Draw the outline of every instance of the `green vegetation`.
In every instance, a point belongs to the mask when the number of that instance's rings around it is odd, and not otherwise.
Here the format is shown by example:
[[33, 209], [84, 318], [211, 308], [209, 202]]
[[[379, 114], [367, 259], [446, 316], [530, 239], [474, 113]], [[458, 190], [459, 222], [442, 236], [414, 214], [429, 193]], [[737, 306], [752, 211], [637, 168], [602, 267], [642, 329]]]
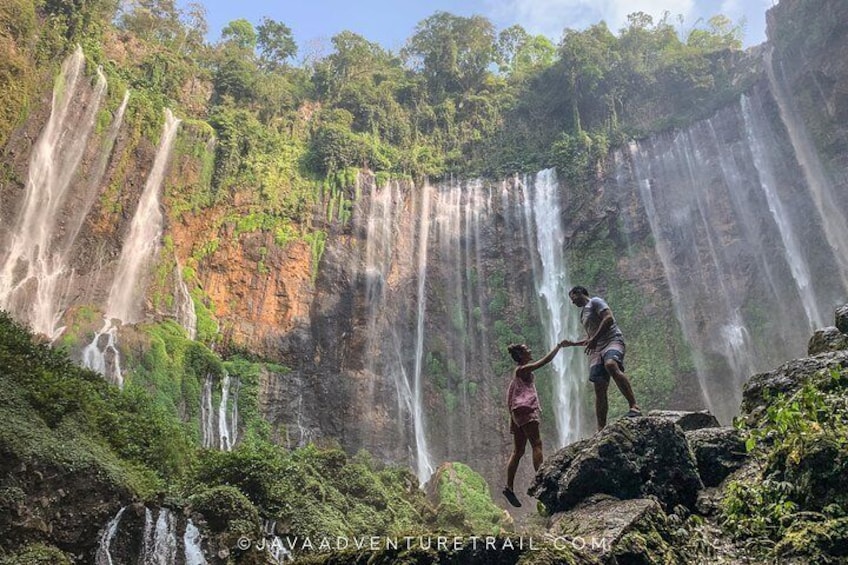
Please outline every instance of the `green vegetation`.
[[261, 442], [245, 442], [238, 450], [231, 452], [203, 452], [195, 480], [197, 484], [216, 486], [231, 485], [243, 493], [262, 515], [275, 517], [287, 529], [278, 531], [281, 535], [304, 536], [343, 536], [372, 535], [376, 532], [393, 535], [422, 531], [422, 526], [431, 511], [417, 487], [417, 480], [409, 471], [393, 468], [383, 468], [363, 452], [350, 460], [340, 449], [320, 450], [311, 446], [287, 453], [277, 447]]
[[[278, 520], [278, 533], [298, 536], [407, 535], [430, 530], [437, 516], [424, 498], [416, 479], [408, 470], [381, 465], [364, 452], [350, 458], [338, 449], [320, 449], [312, 445], [290, 452], [265, 440], [268, 425], [259, 417], [258, 396], [259, 378], [263, 369], [283, 373], [287, 369], [237, 356], [224, 362], [202, 345], [186, 339], [181, 328], [170, 322], [147, 327], [144, 334], [150, 341], [137, 371], [122, 390], [105, 382], [101, 376], [73, 364], [63, 352], [33, 342], [32, 336], [0, 310], [0, 415], [5, 423], [0, 432], [0, 451], [36, 469], [54, 469], [64, 482], [75, 476], [85, 477], [87, 484], [104, 486], [151, 502], [166, 494], [169, 499], [203, 515], [214, 534], [219, 532], [225, 545], [258, 528], [258, 516]], [[193, 427], [199, 402], [199, 378], [208, 374], [219, 375], [225, 370], [240, 381], [239, 411], [245, 432], [239, 447], [231, 452], [200, 450], [197, 432]], [[62, 563], [64, 558], [55, 548], [37, 544], [0, 558], [1, 563]], [[27, 501], [28, 492], [6, 482], [0, 488], [0, 509], [16, 508]]]
[[790, 396], [782, 394], [771, 400], [761, 421], [751, 426], [739, 425], [748, 433], [747, 448], [762, 466], [761, 476], [748, 480], [741, 479], [732, 483], [722, 505], [722, 514], [726, 528], [736, 536], [745, 537], [767, 557], [777, 559], [798, 559], [819, 563], [836, 563], [844, 560], [848, 539], [848, 482], [848, 404], [845, 399], [848, 386], [848, 370], [842, 369], [816, 375], [799, 390]]
[[465, 531], [483, 535], [496, 535], [505, 533], [510, 525], [506, 513], [492, 502], [488, 486], [483, 478], [466, 465], [456, 462], [443, 465], [433, 479], [438, 493], [437, 522], [438, 526], [447, 531]]

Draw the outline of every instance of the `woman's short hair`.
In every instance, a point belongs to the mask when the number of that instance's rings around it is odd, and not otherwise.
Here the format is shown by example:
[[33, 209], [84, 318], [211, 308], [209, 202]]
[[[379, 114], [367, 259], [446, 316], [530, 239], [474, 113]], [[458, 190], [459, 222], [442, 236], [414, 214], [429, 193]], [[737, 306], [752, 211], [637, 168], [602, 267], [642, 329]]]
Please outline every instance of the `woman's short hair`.
[[528, 349], [527, 345], [523, 344], [510, 344], [507, 348], [510, 354], [514, 361], [520, 362], [522, 358], [522, 353], [526, 352]]

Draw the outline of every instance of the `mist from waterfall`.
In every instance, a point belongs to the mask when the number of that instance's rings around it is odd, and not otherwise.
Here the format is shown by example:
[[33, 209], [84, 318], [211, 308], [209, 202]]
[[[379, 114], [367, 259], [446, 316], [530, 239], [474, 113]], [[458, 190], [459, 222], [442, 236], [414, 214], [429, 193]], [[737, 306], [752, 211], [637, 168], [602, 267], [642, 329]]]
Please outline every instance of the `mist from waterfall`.
[[81, 223], [87, 210], [76, 207], [70, 212], [70, 219], [64, 217], [62, 211], [69, 199], [69, 188], [75, 178], [107, 87], [105, 76], [98, 67], [96, 84], [92, 89], [84, 72], [86, 59], [79, 44], [74, 51], [64, 62], [54, 85], [51, 112], [48, 122], [34, 145], [30, 160], [23, 203], [0, 267], [0, 308], [9, 310], [18, 318], [30, 324], [34, 331], [53, 338], [60, 313], [57, 304], [59, 286], [67, 281], [70, 269], [67, 263], [68, 245], [62, 243], [64, 224]]
[[834, 260], [844, 287], [848, 289], [848, 221], [841, 205], [845, 201], [837, 196], [820, 160], [815, 147], [785, 83], [782, 70], [774, 60], [773, 50], [771, 46], [764, 51], [765, 68], [771, 90], [780, 110], [780, 115], [789, 137], [797, 160], [805, 177], [807, 188], [818, 213], [825, 237], [834, 253]]
[[811, 184], [810, 166], [796, 165], [813, 159], [814, 150], [795, 134], [786, 141], [784, 132], [767, 117], [765, 106], [771, 103], [768, 91], [754, 89], [735, 104], [685, 129], [633, 143], [615, 159], [626, 164], [627, 173], [616, 178], [621, 191], [629, 184], [638, 190], [672, 298], [669, 313], [675, 315], [691, 349], [704, 404], [725, 423], [738, 412], [744, 382], [754, 373], [767, 369], [784, 360], [802, 355], [811, 330], [825, 324], [823, 312], [845, 296], [846, 284], [838, 277], [814, 277], [812, 273], [827, 272], [841, 261], [836, 243], [848, 234], [848, 226], [832, 219], [843, 212], [835, 204], [825, 215], [821, 206], [827, 190], [823, 175]]

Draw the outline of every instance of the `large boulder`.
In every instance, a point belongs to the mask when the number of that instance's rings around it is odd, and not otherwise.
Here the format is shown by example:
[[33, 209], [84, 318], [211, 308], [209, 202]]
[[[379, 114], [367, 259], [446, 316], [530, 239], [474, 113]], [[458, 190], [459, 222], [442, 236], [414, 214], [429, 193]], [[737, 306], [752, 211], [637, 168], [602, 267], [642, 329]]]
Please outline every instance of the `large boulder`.
[[703, 483], [707, 487], [717, 486], [731, 473], [742, 466], [747, 459], [745, 444], [740, 431], [733, 427], [722, 427], [720, 428], [704, 428], [686, 432], [686, 438], [695, 456], [699, 475]]
[[844, 334], [848, 334], [848, 303], [837, 308], [835, 312], [835, 325], [838, 330]]
[[703, 487], [692, 452], [680, 427], [666, 418], [645, 417], [619, 420], [588, 439], [577, 442], [562, 449], [544, 463], [527, 493], [538, 498], [553, 513], [567, 510], [594, 494], [607, 494], [622, 500], [640, 498], [655, 497], [668, 511], [679, 505], [694, 508], [699, 490]]
[[468, 466], [459, 462], [446, 462], [439, 467], [425, 487], [427, 498], [436, 510], [436, 525], [446, 531], [478, 532], [490, 535], [513, 529], [513, 522], [509, 513], [495, 505], [491, 497], [489, 488], [484, 478]]
[[741, 411], [748, 424], [754, 424], [759, 421], [771, 398], [775, 397], [781, 394], [790, 395], [800, 389], [809, 378], [821, 371], [848, 368], [848, 350], [842, 350], [799, 359], [791, 360], [772, 371], [757, 374], [751, 377], [744, 387]]
[[720, 427], [718, 420], [708, 411], [684, 411], [662, 410], [652, 410], [646, 415], [650, 417], [660, 417], [668, 419], [672, 421], [680, 427], [684, 432], [704, 428], [715, 428]]
[[647, 499], [620, 500], [604, 495], [595, 495], [568, 511], [555, 514], [551, 517], [548, 532], [556, 544], [566, 544], [576, 549], [580, 549], [604, 563], [652, 564], [657, 563], [682, 562], [680, 556], [676, 554], [666, 514], [655, 500]]
[[848, 335], [842, 332], [837, 327], [831, 326], [814, 331], [808, 343], [808, 354], [812, 356], [828, 352], [848, 349]]

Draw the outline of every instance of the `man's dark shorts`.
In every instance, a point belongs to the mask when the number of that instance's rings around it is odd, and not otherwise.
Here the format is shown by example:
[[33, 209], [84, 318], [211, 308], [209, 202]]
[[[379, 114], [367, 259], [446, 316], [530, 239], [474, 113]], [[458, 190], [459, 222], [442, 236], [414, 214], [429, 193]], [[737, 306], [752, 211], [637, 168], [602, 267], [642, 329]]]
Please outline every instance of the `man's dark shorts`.
[[622, 372], [624, 371], [624, 360], [625, 350], [623, 342], [614, 341], [599, 352], [593, 353], [590, 358], [590, 364], [589, 381], [593, 383], [608, 383], [610, 379], [610, 375], [606, 369], [604, 363], [609, 360], [614, 360], [618, 365]]

